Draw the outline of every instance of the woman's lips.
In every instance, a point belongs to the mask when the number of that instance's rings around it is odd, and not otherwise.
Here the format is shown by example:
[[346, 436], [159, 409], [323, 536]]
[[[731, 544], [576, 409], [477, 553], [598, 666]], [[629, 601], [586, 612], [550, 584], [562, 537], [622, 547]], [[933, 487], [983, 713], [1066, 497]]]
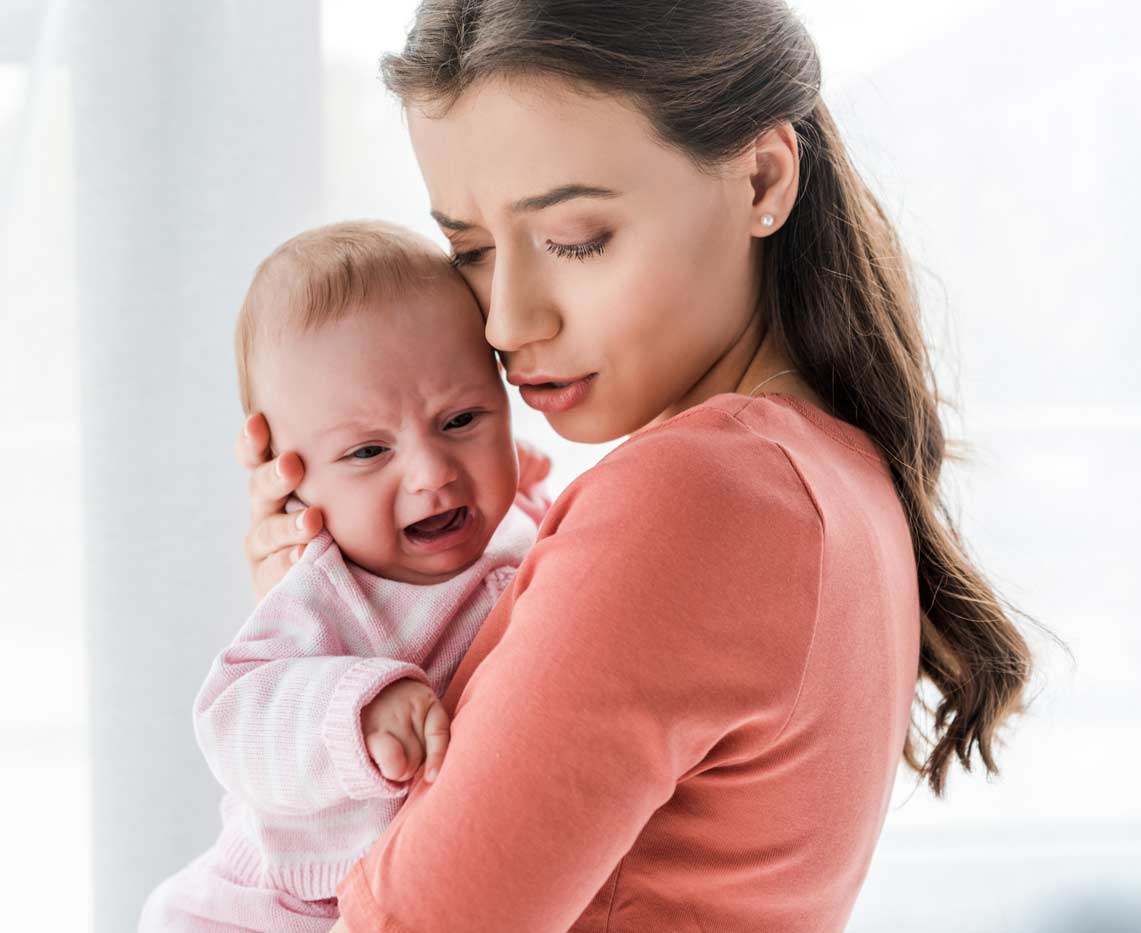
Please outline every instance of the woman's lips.
[[591, 387], [597, 376], [597, 372], [561, 386], [550, 384], [535, 385], [531, 384], [523, 384], [519, 386], [521, 396], [526, 404], [535, 409], [547, 413], [559, 413], [564, 412], [582, 403], [589, 393]]

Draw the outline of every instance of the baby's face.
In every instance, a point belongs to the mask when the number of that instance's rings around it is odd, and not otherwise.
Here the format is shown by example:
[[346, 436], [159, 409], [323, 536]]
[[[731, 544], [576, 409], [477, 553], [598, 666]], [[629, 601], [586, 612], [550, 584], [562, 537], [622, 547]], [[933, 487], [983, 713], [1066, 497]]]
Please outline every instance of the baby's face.
[[297, 451], [305, 464], [305, 477], [296, 494], [308, 505], [321, 508], [326, 526], [348, 560], [386, 578], [419, 584], [436, 584], [469, 567], [482, 553], [517, 493], [518, 471], [508, 400], [492, 351], [483, 338], [483, 320], [469, 290], [457, 277], [421, 294], [408, 296], [307, 333], [287, 335], [281, 342], [258, 350], [252, 365], [255, 397], [270, 425], [275, 451]]

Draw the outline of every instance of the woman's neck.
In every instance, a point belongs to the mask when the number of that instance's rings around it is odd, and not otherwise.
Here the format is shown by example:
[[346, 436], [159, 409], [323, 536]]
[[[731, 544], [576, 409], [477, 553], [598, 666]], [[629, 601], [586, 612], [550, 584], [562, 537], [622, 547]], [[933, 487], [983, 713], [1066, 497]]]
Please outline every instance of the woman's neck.
[[770, 334], [766, 334], [757, 347], [749, 363], [741, 375], [734, 389], [729, 390], [743, 395], [762, 394], [767, 392], [787, 394], [807, 401], [825, 411], [831, 413], [830, 407], [808, 383], [784, 350]]
[[727, 350], [687, 393], [650, 423], [658, 423], [686, 409], [702, 403], [715, 395], [728, 392], [748, 395], [764, 384], [758, 393], [769, 392], [788, 394], [805, 400], [830, 413], [829, 408], [804, 379], [786, 353], [765, 329], [760, 313], [752, 316], [742, 333]]

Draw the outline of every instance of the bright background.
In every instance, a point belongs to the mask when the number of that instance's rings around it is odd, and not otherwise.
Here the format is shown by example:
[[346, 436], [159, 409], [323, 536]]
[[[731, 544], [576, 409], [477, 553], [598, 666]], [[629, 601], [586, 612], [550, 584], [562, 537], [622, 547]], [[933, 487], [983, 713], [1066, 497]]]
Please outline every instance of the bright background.
[[[230, 453], [240, 419], [229, 344], [234, 315], [256, 261], [302, 226], [354, 216], [387, 216], [437, 237], [397, 109], [374, 80], [379, 52], [399, 46], [413, 3], [294, 0], [176, 4], [115, 0], [92, 6], [47, 0], [3, 0], [0, 18], [0, 482], [5, 533], [0, 544], [0, 789], [4, 803], [5, 928], [109, 933], [132, 929], [144, 894], [215, 838], [218, 791], [193, 742], [189, 705], [210, 661], [253, 605], [240, 545], [247, 524], [243, 477]], [[975, 447], [971, 463], [947, 468], [946, 484], [973, 552], [1003, 593], [1066, 640], [1077, 662], [1035, 636], [1044, 663], [1040, 695], [1003, 754], [1001, 780], [957, 774], [938, 803], [904, 772], [850, 930], [1111, 931], [1141, 928], [1141, 694], [1141, 573], [1134, 549], [1141, 526], [1141, 367], [1137, 367], [1141, 134], [1136, 6], [1099, 0], [1088, 3], [804, 0], [797, 5], [822, 49], [826, 93], [857, 163], [897, 220], [918, 268], [944, 389], [960, 401], [947, 427]], [[556, 491], [613, 446], [576, 447], [559, 440], [536, 413], [517, 405], [518, 430], [554, 456]]]

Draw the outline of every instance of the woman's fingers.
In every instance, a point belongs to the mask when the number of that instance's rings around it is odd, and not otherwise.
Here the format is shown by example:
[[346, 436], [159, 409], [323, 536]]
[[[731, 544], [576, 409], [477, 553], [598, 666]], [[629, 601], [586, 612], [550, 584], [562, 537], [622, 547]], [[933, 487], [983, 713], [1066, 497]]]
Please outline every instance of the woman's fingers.
[[286, 452], [275, 458], [271, 457], [270, 435], [268, 425], [262, 413], [255, 413], [247, 418], [237, 439], [235, 449], [238, 462], [250, 472], [249, 487], [252, 516], [255, 523], [263, 516], [280, 511], [285, 500], [300, 484], [304, 476], [304, 466], [299, 456], [293, 452]]
[[269, 432], [268, 425], [263, 415], [258, 412], [249, 416], [246, 420], [236, 442], [236, 456], [240, 464], [247, 469], [252, 469], [269, 458]]
[[286, 514], [283, 509], [287, 499], [299, 486], [304, 476], [304, 465], [298, 453], [287, 452], [273, 458], [268, 422], [260, 412], [247, 417], [235, 444], [238, 462], [249, 471], [249, 493], [251, 513], [251, 529], [243, 543], [258, 595], [263, 596], [285, 575], [291, 565], [299, 559], [307, 542], [323, 527], [323, 517], [318, 509], [309, 508], [301, 512]]
[[[299, 558], [305, 544], [323, 528], [323, 517], [319, 508], [308, 508], [302, 511], [290, 513], [271, 513], [259, 520], [246, 538], [246, 556], [251, 564], [259, 564], [281, 551], [295, 545], [302, 546], [295, 556]], [[297, 561], [290, 558], [284, 568]]]
[[259, 598], [264, 596], [278, 582], [283, 578], [296, 559], [293, 551], [302, 551], [303, 547], [299, 547], [282, 550], [257, 563], [252, 563], [255, 589]]
[[286, 499], [300, 484], [304, 476], [304, 468], [300, 458], [295, 452], [285, 452], [278, 457], [259, 464], [252, 468], [249, 480], [249, 491], [252, 518], [255, 522], [263, 516], [280, 512]]

